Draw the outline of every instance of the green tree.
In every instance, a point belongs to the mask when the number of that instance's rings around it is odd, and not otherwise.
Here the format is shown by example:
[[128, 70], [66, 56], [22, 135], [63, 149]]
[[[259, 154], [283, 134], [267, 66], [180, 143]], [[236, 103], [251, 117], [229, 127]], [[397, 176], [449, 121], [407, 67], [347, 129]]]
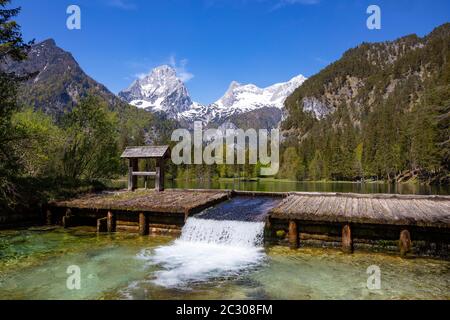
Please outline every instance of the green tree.
[[[19, 175], [22, 169], [20, 165], [18, 156], [14, 147], [17, 141], [23, 138], [13, 125], [11, 120], [14, 113], [19, 110], [19, 106], [16, 101], [18, 85], [22, 79], [12, 74], [8, 74], [0, 71], [0, 202], [5, 203], [11, 203], [15, 196], [14, 178]], [[11, 19], [19, 14], [20, 8], [7, 9], [7, 5], [11, 2], [8, 0], [0, 0], [0, 64], [6, 63], [9, 59], [18, 61], [26, 58], [26, 51], [30, 44], [24, 44], [20, 30], [20, 26]]]
[[299, 173], [301, 165], [299, 156], [296, 149], [293, 147], [289, 147], [283, 152], [282, 159], [282, 166], [279, 175], [282, 178], [293, 180], [297, 180], [298, 178]]
[[14, 126], [26, 139], [22, 139], [18, 141], [14, 148], [19, 160], [27, 175], [36, 177], [43, 176], [54, 176], [61, 171], [61, 163], [62, 151], [64, 140], [64, 131], [58, 127], [53, 123], [52, 118], [41, 111], [34, 112], [32, 108], [27, 108], [26, 110], [14, 114], [12, 118], [12, 122]]
[[109, 111], [106, 104], [96, 97], [89, 96], [81, 101], [79, 105], [64, 119], [67, 136], [64, 148], [63, 163], [63, 168], [65, 175], [74, 179], [91, 179], [108, 178], [112, 177], [120, 171], [120, 163], [118, 145], [118, 136], [117, 129], [118, 123], [116, 114]]

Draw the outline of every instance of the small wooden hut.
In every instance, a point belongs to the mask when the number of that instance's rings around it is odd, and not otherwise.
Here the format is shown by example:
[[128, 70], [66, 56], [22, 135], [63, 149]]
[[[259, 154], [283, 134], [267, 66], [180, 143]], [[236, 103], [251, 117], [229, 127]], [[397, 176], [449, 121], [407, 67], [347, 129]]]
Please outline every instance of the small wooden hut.
[[[132, 191], [137, 188], [137, 179], [139, 176], [144, 177], [155, 177], [155, 191], [164, 191], [164, 170], [165, 160], [169, 158], [170, 154], [170, 150], [169, 146], [140, 146], [138, 147], [127, 147], [121, 156], [121, 158], [128, 159], [129, 164], [128, 181], [128, 190]], [[156, 159], [156, 172], [139, 171], [139, 159]]]

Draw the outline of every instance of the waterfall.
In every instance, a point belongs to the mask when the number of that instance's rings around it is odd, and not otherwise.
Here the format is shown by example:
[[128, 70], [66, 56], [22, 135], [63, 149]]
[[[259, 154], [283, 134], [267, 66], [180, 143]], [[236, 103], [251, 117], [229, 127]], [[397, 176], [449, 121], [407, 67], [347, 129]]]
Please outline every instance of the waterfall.
[[196, 242], [234, 246], [251, 247], [263, 245], [264, 235], [264, 222], [223, 221], [191, 218], [190, 218], [189, 218], [184, 226], [180, 240], [191, 242]]
[[182, 230], [181, 236], [170, 245], [160, 247], [150, 251], [145, 250], [138, 256], [148, 261], [151, 266], [157, 266], [160, 270], [155, 272], [153, 282], [158, 285], [165, 287], [172, 287], [186, 289], [191, 285], [208, 281], [213, 278], [224, 278], [237, 277], [261, 264], [265, 258], [263, 244], [264, 222], [250, 222], [189, 218]]

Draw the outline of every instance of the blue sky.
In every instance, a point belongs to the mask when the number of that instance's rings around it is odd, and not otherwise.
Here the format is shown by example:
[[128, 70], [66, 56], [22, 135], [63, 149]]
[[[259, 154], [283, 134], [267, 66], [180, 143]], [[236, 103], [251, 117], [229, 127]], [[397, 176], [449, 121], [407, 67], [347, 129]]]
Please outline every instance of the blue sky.
[[[346, 50], [361, 43], [391, 40], [401, 36], [413, 33], [423, 36], [439, 25], [450, 21], [450, 0], [388, 0], [384, 1], [346, 0], [69, 0], [13, 0], [13, 5], [22, 6], [22, 12], [18, 20], [22, 27], [25, 38], [39, 41], [53, 37], [59, 46], [72, 53], [83, 69], [92, 77], [105, 85], [115, 93], [126, 87], [138, 76], [161, 64], [174, 64], [181, 76], [187, 80], [187, 86], [193, 99], [204, 104], [217, 100], [226, 90], [232, 80], [244, 83], [253, 83], [262, 87], [287, 80], [299, 74], [311, 76], [341, 56]], [[382, 30], [369, 30], [366, 26], [366, 8], [372, 4], [379, 5], [382, 11]], [[69, 31], [66, 27], [66, 8], [72, 4], [79, 5], [81, 9], [82, 29]]]

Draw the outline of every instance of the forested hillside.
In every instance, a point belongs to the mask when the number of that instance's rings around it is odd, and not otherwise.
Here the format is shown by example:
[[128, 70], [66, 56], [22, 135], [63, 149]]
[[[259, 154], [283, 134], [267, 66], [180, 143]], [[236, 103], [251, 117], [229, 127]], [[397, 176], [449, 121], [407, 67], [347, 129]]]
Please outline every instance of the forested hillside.
[[419, 180], [430, 183], [449, 183], [450, 157], [449, 123], [450, 103], [450, 23], [437, 28], [423, 39], [413, 34], [391, 42], [369, 44], [365, 43], [346, 52], [342, 58], [309, 79], [286, 100], [286, 118], [282, 125], [284, 139], [280, 177], [293, 179], [330, 180], [349, 180], [372, 179], [395, 181]]

